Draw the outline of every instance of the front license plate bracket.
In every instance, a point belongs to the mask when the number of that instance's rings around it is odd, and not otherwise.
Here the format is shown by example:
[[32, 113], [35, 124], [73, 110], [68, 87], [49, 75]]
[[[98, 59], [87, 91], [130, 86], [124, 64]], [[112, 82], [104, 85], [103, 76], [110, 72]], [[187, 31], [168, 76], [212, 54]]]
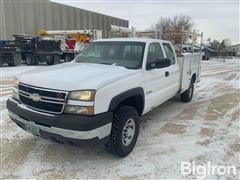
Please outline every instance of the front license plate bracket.
[[29, 123], [25, 125], [26, 130], [31, 133], [35, 135], [41, 136], [40, 135], [40, 131], [39, 127], [38, 127], [32, 123], [31, 124]]

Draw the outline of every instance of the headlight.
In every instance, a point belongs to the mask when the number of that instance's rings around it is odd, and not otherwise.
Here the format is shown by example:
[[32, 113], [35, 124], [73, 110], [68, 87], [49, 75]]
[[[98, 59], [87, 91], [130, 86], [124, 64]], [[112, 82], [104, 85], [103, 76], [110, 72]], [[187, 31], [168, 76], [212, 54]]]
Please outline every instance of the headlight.
[[66, 105], [64, 112], [70, 114], [85, 115], [92, 115], [94, 114], [94, 110], [93, 106], [82, 106], [70, 105]]
[[12, 98], [15, 100], [20, 101], [18, 90], [19, 85], [19, 81], [16, 79], [14, 79], [13, 82], [13, 87]]
[[92, 101], [94, 100], [96, 91], [92, 90], [86, 90], [82, 91], [73, 91], [69, 93], [68, 99], [71, 100], [87, 101]]

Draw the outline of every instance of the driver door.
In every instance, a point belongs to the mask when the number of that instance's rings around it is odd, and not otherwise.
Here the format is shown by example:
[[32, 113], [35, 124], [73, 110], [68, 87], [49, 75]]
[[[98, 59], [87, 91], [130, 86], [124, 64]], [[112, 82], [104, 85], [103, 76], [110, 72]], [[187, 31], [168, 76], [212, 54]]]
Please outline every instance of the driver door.
[[[169, 99], [169, 94], [168, 89], [171, 85], [171, 81], [167, 80], [169, 79], [169, 75], [170, 65], [169, 67], [157, 68], [158, 67], [151, 69], [147, 70], [147, 68], [144, 73], [145, 83], [145, 97], [146, 101], [145, 108], [146, 111], [149, 111], [153, 109], [162, 103]], [[164, 56], [162, 48], [160, 43], [156, 42], [149, 44], [148, 51], [146, 65], [149, 63], [158, 61], [163, 60]]]

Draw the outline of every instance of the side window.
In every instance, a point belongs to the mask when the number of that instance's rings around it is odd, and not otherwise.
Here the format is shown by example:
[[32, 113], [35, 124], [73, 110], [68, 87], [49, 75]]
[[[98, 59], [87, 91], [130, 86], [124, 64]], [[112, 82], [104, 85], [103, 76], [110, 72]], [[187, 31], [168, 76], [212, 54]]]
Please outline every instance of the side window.
[[152, 43], [149, 45], [147, 59], [147, 63], [153, 62], [159, 59], [164, 58], [163, 53], [161, 47], [159, 43]]
[[170, 44], [166, 43], [163, 43], [163, 47], [166, 53], [167, 58], [169, 58], [171, 62], [171, 64], [175, 64], [175, 61], [174, 52]]

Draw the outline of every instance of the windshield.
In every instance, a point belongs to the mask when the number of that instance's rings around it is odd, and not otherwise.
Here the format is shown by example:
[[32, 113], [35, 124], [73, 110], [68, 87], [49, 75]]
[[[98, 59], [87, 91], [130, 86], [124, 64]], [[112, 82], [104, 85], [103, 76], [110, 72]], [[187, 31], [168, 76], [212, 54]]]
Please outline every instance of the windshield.
[[123, 66], [130, 69], [137, 69], [141, 68], [142, 64], [143, 55], [145, 46], [145, 43], [141, 42], [132, 42], [120, 41], [122, 42], [116, 41], [112, 41], [110, 42], [106, 41], [104, 42], [94, 42], [90, 43], [88, 47], [87, 47], [75, 58], [75, 62], [84, 63], [109, 64], [107, 65], [110, 65]]

